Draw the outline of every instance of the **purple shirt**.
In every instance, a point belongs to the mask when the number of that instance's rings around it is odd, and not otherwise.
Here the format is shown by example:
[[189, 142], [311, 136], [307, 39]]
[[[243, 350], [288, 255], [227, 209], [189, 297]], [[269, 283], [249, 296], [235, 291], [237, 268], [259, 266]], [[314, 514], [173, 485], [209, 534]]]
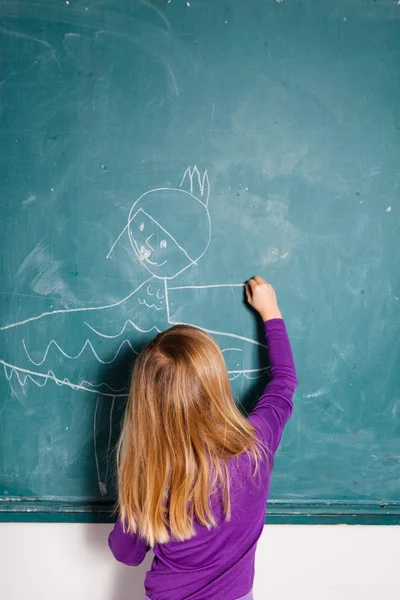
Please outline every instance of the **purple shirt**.
[[[145, 585], [147, 596], [152, 600], [210, 600], [214, 599], [235, 600], [247, 595], [253, 586], [256, 544], [263, 530], [266, 504], [270, 485], [270, 476], [273, 465], [273, 456], [279, 445], [283, 429], [291, 414], [293, 406], [292, 399], [297, 383], [294, 361], [284, 322], [280, 318], [265, 322], [265, 332], [271, 368], [271, 377], [262, 396], [249, 416], [249, 420], [255, 427], [258, 435], [265, 443], [271, 452], [269, 465], [262, 461], [258, 475], [255, 479], [252, 474], [254, 468], [246, 454], [229, 460], [231, 487], [232, 516], [230, 521], [225, 521], [219, 495], [213, 493], [211, 505], [218, 524], [215, 528], [209, 530], [195, 522], [195, 536], [183, 542], [172, 541], [154, 546], [154, 559], [150, 570], [146, 576]], [[137, 565], [142, 562], [149, 548], [144, 540], [134, 535], [124, 533], [119, 519], [109, 537], [109, 546], [117, 560], [129, 565]]]

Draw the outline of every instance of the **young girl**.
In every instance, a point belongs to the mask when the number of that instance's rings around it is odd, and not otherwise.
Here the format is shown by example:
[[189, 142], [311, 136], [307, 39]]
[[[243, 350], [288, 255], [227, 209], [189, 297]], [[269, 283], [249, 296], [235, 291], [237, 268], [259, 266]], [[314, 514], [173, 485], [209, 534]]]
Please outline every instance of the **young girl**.
[[292, 412], [292, 397], [297, 384], [294, 362], [287, 333], [272, 286], [257, 275], [244, 286], [248, 302], [263, 318], [271, 368], [271, 378], [255, 408], [246, 420], [233, 402], [228, 376], [222, 353], [213, 338], [200, 329], [186, 325], [177, 325], [158, 335], [144, 350], [135, 363], [129, 400], [119, 446], [119, 518], [109, 538], [109, 545], [116, 559], [128, 565], [139, 565], [151, 547], [155, 556], [145, 581], [146, 600], [252, 600], [256, 544], [263, 530], [266, 504], [274, 455], [278, 447], [284, 426]]

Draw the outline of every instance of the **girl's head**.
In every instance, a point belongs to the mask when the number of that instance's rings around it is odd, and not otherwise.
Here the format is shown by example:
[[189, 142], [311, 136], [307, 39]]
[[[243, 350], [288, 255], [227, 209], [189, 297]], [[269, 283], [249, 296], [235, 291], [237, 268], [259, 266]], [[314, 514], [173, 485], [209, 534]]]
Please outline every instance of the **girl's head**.
[[214, 339], [202, 330], [189, 325], [176, 325], [156, 337], [142, 352], [135, 362], [129, 399], [119, 446], [119, 504], [121, 517], [127, 529], [141, 535], [151, 545], [171, 539], [182, 540], [194, 535], [193, 521], [195, 516], [202, 525], [210, 528], [216, 524], [210, 506], [210, 496], [217, 489], [221, 491], [225, 515], [230, 519], [229, 473], [227, 459], [248, 452], [254, 459], [255, 469], [261, 454], [253, 427], [241, 414], [232, 399], [228, 375], [222, 353]]

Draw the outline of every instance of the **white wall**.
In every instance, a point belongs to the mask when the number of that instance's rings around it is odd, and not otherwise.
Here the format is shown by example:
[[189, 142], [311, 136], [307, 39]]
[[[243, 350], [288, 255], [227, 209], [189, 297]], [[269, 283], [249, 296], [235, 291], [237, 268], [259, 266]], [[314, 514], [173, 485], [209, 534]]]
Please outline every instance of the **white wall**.
[[[256, 565], [255, 600], [295, 600], [400, 600], [400, 527], [320, 526], [267, 526], [259, 544]], [[151, 556], [138, 568], [125, 567], [115, 562], [107, 549], [107, 537], [110, 527], [106, 525], [60, 524], [0, 524], [0, 596], [4, 600], [143, 600], [143, 582], [145, 571], [150, 566]]]

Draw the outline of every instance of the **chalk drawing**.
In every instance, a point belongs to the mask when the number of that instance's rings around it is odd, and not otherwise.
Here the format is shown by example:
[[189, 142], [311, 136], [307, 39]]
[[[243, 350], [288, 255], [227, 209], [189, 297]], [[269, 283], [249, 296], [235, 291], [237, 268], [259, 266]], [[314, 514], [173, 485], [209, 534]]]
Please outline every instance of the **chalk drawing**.
[[[114, 249], [125, 235], [131, 246], [133, 255], [148, 271], [149, 277], [138, 284], [130, 294], [116, 302], [99, 306], [52, 310], [2, 326], [0, 330], [6, 337], [6, 355], [0, 358], [7, 380], [24, 388], [32, 384], [41, 388], [50, 383], [65, 387], [76, 392], [88, 392], [96, 397], [93, 417], [94, 455], [100, 493], [106, 496], [115, 401], [126, 399], [129, 391], [123, 387], [116, 387], [103, 377], [105, 372], [95, 366], [107, 368], [125, 355], [132, 363], [139, 350], [131, 336], [145, 336], [146, 340], [177, 322], [171, 316], [169, 293], [179, 290], [213, 290], [244, 287], [242, 283], [212, 283], [201, 285], [173, 286], [172, 281], [190, 267], [197, 265], [209, 248], [212, 236], [209, 203], [211, 190], [207, 169], [203, 173], [195, 166], [186, 169], [177, 187], [162, 187], [151, 189], [140, 196], [131, 207], [126, 224], [117, 236], [105, 256], [105, 260], [114, 260]], [[227, 362], [229, 376], [232, 381], [242, 376], [246, 379], [258, 378], [266, 372], [265, 368], [256, 369], [244, 364], [246, 345], [267, 347], [258, 341], [230, 332], [201, 327], [217, 338]], [[107, 456], [105, 468], [101, 467], [98, 450], [99, 408], [104, 401], [109, 415], [107, 438]], [[187, 225], [179, 220], [180, 214], [191, 215], [201, 235], [187, 234]]]

